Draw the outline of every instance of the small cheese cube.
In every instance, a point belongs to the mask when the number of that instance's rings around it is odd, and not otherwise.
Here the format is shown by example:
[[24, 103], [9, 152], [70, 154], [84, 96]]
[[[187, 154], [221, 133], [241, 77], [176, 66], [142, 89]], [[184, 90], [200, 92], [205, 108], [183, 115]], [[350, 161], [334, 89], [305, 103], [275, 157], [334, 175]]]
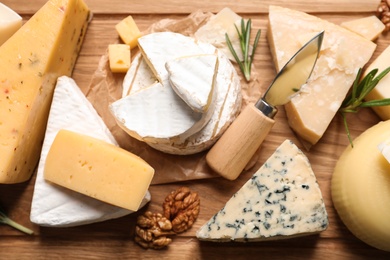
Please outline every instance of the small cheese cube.
[[369, 40], [373, 41], [382, 33], [385, 28], [385, 25], [374, 15], [371, 16], [357, 19], [341, 23], [341, 26], [360, 35]]
[[126, 44], [110, 44], [108, 49], [109, 55], [109, 60], [110, 70], [115, 73], [126, 73], [129, 68], [130, 68], [131, 58], [130, 46]]
[[116, 29], [120, 37], [123, 41], [125, 43], [129, 45], [131, 49], [137, 46], [138, 40], [138, 39], [141, 35], [141, 33], [138, 27], [132, 17], [133, 16], [128, 16], [128, 17], [124, 19], [115, 26]]
[[0, 2], [0, 46], [19, 29], [22, 25], [22, 19], [18, 14], [8, 7]]
[[60, 130], [56, 136], [48, 153], [44, 170], [44, 178], [49, 181], [72, 190], [111, 204], [134, 211], [138, 210], [154, 175], [154, 169], [147, 163], [139, 157], [129, 152], [114, 145], [98, 139], [67, 130]]
[[[373, 90], [367, 95], [365, 99], [366, 101], [390, 98], [390, 73], [385, 76], [385, 77], [381, 79]], [[364, 70], [363, 76], [365, 76], [374, 69], [378, 69], [378, 72], [376, 76], [388, 67], [390, 66], [390, 45]], [[384, 121], [390, 119], [390, 106], [377, 106], [372, 108], [380, 118]]]

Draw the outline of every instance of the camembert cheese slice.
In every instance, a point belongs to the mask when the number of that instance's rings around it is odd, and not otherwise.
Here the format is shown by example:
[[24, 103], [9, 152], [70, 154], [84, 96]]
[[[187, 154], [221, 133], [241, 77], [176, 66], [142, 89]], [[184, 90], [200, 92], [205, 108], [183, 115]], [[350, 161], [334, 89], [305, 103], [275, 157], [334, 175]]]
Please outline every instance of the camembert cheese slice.
[[83, 0], [50, 0], [33, 16], [9, 39], [0, 48], [0, 152], [1, 156], [0, 165], [0, 183], [16, 183], [26, 181], [34, 171], [38, 162], [54, 88], [58, 77], [64, 75], [71, 75], [75, 63], [87, 28], [89, 17], [89, 10]]
[[71, 131], [62, 129], [58, 132], [48, 153], [44, 170], [44, 179], [59, 185], [94, 198], [129, 210], [136, 211], [138, 210], [148, 189], [154, 174], [154, 169], [147, 163], [139, 157], [117, 146], [98, 139]]
[[[73, 79], [63, 76], [58, 79], [54, 94], [50, 112], [35, 183], [30, 216], [31, 222], [42, 226], [61, 227], [75, 226], [97, 222], [120, 217], [132, 213], [131, 211], [108, 204], [62, 187], [48, 182], [44, 178], [44, 169], [48, 152], [59, 130], [64, 129], [91, 136], [116, 145], [117, 143], [102, 119], [73, 80]], [[150, 194], [147, 193], [142, 203], [144, 206], [150, 199]]]
[[358, 69], [363, 67], [370, 59], [376, 47], [374, 43], [344, 28], [303, 12], [293, 10], [276, 6], [269, 6], [269, 22], [268, 39], [276, 68], [278, 72], [304, 43], [317, 33], [324, 30], [325, 34], [318, 60], [307, 84], [303, 85], [300, 92], [292, 97], [291, 102], [284, 105], [290, 126], [302, 140], [307, 148], [317, 143], [323, 135], [342, 103], [356, 77]]
[[187, 56], [178, 58], [171, 60], [166, 63], [166, 68], [169, 75], [169, 80], [174, 91], [180, 96], [182, 100], [186, 102], [195, 112], [206, 113], [210, 107], [210, 105], [216, 103], [211, 100], [216, 97], [215, 79], [216, 77], [218, 66], [218, 60], [217, 55], [213, 55], [203, 54], [205, 55]]
[[22, 17], [15, 12], [10, 8], [0, 2], [0, 46], [14, 34], [17, 30], [21, 28], [22, 24]]
[[285, 140], [276, 150], [264, 164], [241, 188], [225, 205], [222, 209], [197, 231], [197, 239], [206, 240], [217, 242], [232, 241], [244, 242], [282, 239], [318, 233], [326, 229], [328, 225], [328, 218], [321, 192], [307, 157], [289, 140]]

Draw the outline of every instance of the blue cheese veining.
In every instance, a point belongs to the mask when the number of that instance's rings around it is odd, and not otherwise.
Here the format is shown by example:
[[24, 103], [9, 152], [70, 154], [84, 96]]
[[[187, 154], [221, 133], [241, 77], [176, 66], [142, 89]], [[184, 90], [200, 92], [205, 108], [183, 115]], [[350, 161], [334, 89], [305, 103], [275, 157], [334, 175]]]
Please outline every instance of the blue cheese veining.
[[222, 242], [223, 241], [256, 241], [288, 238], [317, 233], [326, 229], [328, 225], [328, 218], [322, 195], [308, 159], [290, 140], [286, 140], [263, 165], [225, 205], [222, 209], [197, 231], [197, 239]]

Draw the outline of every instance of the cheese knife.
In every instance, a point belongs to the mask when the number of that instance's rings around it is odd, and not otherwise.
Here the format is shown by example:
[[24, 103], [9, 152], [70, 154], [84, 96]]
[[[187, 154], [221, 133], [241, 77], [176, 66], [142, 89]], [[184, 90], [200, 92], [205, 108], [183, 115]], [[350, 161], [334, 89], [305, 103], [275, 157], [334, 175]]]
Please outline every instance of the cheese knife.
[[282, 68], [270, 85], [263, 96], [254, 104], [248, 104], [206, 155], [206, 161], [210, 168], [223, 177], [230, 180], [234, 180], [238, 177], [266, 137], [270, 131], [275, 122], [273, 118], [277, 112], [277, 106], [286, 104], [292, 96], [299, 92], [301, 86], [305, 84], [309, 78], [315, 66], [321, 47], [324, 35], [324, 31], [317, 34], [299, 49]]

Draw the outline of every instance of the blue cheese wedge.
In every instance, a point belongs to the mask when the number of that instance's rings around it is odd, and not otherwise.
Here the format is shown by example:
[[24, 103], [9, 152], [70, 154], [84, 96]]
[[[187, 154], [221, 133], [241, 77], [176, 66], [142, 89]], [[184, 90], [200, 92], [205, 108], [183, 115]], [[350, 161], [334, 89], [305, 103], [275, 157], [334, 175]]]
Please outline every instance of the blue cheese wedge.
[[289, 139], [282, 143], [265, 163], [242, 187], [225, 205], [222, 209], [197, 231], [197, 239], [219, 242], [228, 241], [236, 241], [243, 242], [281, 239], [318, 233], [326, 229], [328, 225], [328, 218], [320, 189], [307, 157]]
[[[128, 210], [108, 204], [82, 194], [48, 182], [44, 178], [44, 169], [48, 152], [59, 130], [64, 129], [91, 136], [110, 143], [117, 145], [117, 143], [99, 115], [76, 84], [73, 79], [63, 76], [58, 79], [54, 94], [40, 159], [37, 174], [32, 202], [30, 218], [33, 223], [43, 226], [60, 227], [66, 227], [75, 226], [97, 222], [120, 217], [130, 214], [132, 211]], [[141, 204], [141, 207], [150, 201], [150, 194], [148, 191]]]
[[215, 81], [218, 65], [218, 60], [217, 55], [209, 54], [203, 54], [205, 55], [186, 56], [171, 60], [166, 63], [166, 68], [169, 74], [169, 79], [172, 87], [177, 94], [195, 111], [202, 113], [206, 113], [212, 104], [214, 104], [213, 99], [216, 95]]

